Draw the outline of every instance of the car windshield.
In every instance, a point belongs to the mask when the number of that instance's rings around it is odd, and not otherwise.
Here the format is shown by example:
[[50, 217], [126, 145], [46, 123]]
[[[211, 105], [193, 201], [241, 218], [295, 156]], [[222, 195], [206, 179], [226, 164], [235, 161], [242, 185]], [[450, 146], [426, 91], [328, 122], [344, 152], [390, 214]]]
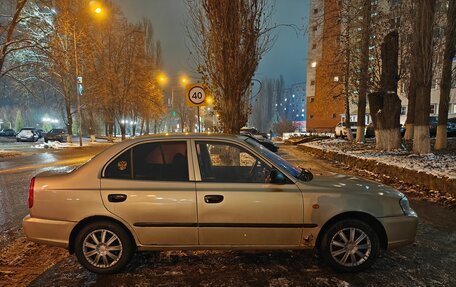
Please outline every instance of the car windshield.
[[19, 134], [21, 136], [28, 136], [33, 134], [34, 133], [30, 130], [21, 130]]
[[58, 134], [63, 133], [63, 130], [61, 129], [53, 129], [48, 133], [53, 134]]
[[301, 172], [301, 169], [292, 165], [281, 157], [264, 147], [256, 141], [255, 140], [250, 138], [251, 137], [246, 137], [244, 141], [253, 147], [261, 154], [267, 158], [276, 165], [284, 169], [285, 170], [294, 177], [298, 178]]

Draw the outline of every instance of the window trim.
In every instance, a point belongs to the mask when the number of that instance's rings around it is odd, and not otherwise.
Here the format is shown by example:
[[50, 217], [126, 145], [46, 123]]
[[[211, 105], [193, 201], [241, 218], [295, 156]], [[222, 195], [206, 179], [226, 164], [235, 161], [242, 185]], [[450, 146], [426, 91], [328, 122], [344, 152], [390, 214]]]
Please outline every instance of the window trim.
[[[142, 180], [134, 179], [134, 175], [133, 156], [132, 152], [134, 147], [143, 144], [157, 143], [176, 142], [185, 142], [187, 146], [187, 159], [189, 180], [184, 182], [194, 182], [195, 180], [194, 159], [193, 152], [191, 146], [191, 140], [187, 138], [171, 138], [169, 139], [158, 139], [150, 140], [150, 139], [134, 143], [125, 147], [114, 155], [112, 158], [107, 161], [102, 168], [101, 176], [100, 179], [113, 180], [121, 180], [142, 181], [146, 180]], [[129, 149], [130, 151], [130, 163], [132, 167], [131, 170], [130, 178], [126, 179], [122, 179], [110, 178], [105, 177], [105, 173], [107, 166], [119, 156], [123, 153]], [[149, 181], [152, 182], [181, 182], [183, 181]]]

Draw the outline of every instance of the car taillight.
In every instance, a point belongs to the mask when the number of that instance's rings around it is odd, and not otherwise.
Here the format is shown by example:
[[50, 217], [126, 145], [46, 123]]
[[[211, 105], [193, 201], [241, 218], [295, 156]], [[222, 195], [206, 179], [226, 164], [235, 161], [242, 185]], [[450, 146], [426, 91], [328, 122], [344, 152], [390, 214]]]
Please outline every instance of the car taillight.
[[35, 182], [35, 178], [34, 176], [31, 180], [29, 189], [28, 204], [30, 210], [33, 206], [34, 200], [34, 188]]

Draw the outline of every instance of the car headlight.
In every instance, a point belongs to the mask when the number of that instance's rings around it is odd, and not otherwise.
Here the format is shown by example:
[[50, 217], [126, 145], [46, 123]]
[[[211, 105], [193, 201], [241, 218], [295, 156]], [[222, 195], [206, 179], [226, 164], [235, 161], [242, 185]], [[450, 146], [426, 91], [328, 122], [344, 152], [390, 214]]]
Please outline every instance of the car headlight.
[[405, 197], [401, 198], [400, 203], [401, 208], [405, 215], [412, 216], [417, 216], [416, 212], [411, 208], [408, 200], [407, 197], [403, 196]]

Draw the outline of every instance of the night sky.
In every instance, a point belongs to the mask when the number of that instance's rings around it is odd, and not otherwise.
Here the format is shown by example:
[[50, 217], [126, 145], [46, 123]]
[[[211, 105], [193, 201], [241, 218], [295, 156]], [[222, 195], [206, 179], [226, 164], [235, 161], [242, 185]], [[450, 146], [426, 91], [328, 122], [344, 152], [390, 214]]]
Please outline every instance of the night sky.
[[[119, 4], [127, 17], [134, 22], [138, 21], [143, 17], [149, 18], [154, 26], [155, 38], [162, 41], [164, 68], [172, 80], [182, 74], [189, 74], [194, 64], [190, 56], [186, 37], [185, 26], [187, 19], [187, 8], [184, 0], [112, 0]], [[278, 77], [281, 73], [284, 77], [286, 85], [305, 81], [307, 49], [307, 36], [301, 31], [297, 36], [295, 31], [289, 28], [279, 28], [277, 41], [271, 50], [263, 58], [254, 77], [260, 80], [266, 77]], [[300, 27], [307, 26], [310, 0], [276, 0], [276, 7], [272, 23], [281, 24], [294, 24]]]

